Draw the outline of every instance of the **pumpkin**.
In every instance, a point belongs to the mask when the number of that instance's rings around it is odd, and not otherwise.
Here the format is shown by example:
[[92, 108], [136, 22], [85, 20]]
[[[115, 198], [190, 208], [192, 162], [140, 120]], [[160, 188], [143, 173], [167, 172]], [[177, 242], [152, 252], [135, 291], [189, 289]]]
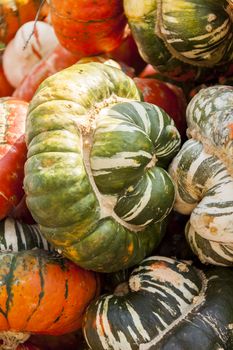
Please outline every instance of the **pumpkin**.
[[126, 20], [124, 14], [122, 1], [116, 0], [81, 0], [77, 1], [73, 0], [66, 1], [60, 0], [50, 0], [50, 6], [51, 22], [54, 28], [59, 41], [63, 47], [72, 52], [79, 53], [82, 57], [86, 56], [95, 55], [111, 51], [119, 45], [123, 39]]
[[164, 109], [169, 116], [172, 117], [175, 122], [175, 124], [181, 135], [183, 139], [186, 137], [186, 124], [185, 113], [187, 104], [185, 96], [181, 88], [173, 84], [164, 82], [157, 79], [149, 78], [143, 78], [135, 77], [134, 81], [142, 93], [144, 101], [147, 102], [152, 103]]
[[105, 272], [115, 271], [135, 264], [149, 254], [161, 239], [166, 217], [172, 208], [174, 199], [174, 186], [165, 168], [180, 148], [180, 136], [171, 118], [157, 106], [140, 101], [140, 94], [133, 80], [116, 67], [97, 62], [74, 65], [48, 78], [42, 83], [31, 101], [27, 117], [26, 134], [28, 149], [28, 158], [25, 165], [25, 175], [24, 184], [27, 205], [33, 217], [40, 227], [44, 236], [67, 257], [81, 266], [93, 270]]
[[26, 147], [24, 135], [25, 131], [26, 116], [29, 103], [11, 98], [1, 98], [0, 101], [0, 176], [0, 220], [8, 215], [12, 208], [17, 205], [23, 196], [24, 192], [23, 189], [24, 165], [26, 158]]
[[97, 350], [149, 350], [186, 349], [193, 350], [232, 349], [233, 344], [232, 335], [232, 324], [233, 318], [232, 314], [233, 304], [232, 290], [233, 286], [233, 270], [217, 267], [201, 270], [185, 262], [165, 257], [153, 256], [144, 260], [131, 274], [129, 280], [120, 287], [112, 294], [106, 294], [99, 297], [88, 306], [83, 321], [83, 332], [90, 349]]
[[174, 206], [175, 210], [183, 214], [190, 215], [190, 219], [186, 227], [186, 236], [189, 243], [194, 252], [203, 263], [209, 263], [219, 265], [233, 265], [233, 241], [232, 237], [233, 209], [233, 164], [232, 160], [233, 156], [233, 149], [232, 145], [233, 135], [233, 87], [216, 85], [199, 91], [192, 99], [189, 104], [187, 110], [187, 122], [188, 128], [187, 132], [190, 139], [185, 143], [180, 151], [171, 163], [169, 172], [173, 179], [176, 187], [176, 200]]
[[134, 39], [138, 46], [139, 51], [145, 61], [157, 68], [160, 72], [178, 80], [195, 80], [202, 81], [210, 77], [216, 76], [225, 72], [233, 58], [233, 10], [229, 0], [211, 1], [213, 0], [199, 1], [193, 0], [189, 1], [185, 0], [178, 1], [168, 0], [164, 1], [150, 0], [143, 0], [139, 2], [136, 0], [124, 0], [124, 8]]
[[[35, 19], [37, 12], [42, 4], [42, 1], [38, 0], [3, 0], [0, 5], [0, 43], [4, 43], [7, 44], [14, 36], [17, 31], [21, 25], [27, 22]], [[43, 19], [47, 15], [48, 11], [48, 7], [45, 2], [40, 10], [39, 19]]]
[[39, 250], [35, 249], [31, 250], [18, 252], [1, 252], [0, 257], [0, 305], [1, 309], [0, 328], [0, 338], [3, 342], [6, 349], [15, 349], [18, 343], [25, 341], [32, 334], [43, 334], [58, 335], [71, 332], [81, 327], [83, 313], [87, 305], [96, 295], [98, 288], [98, 281], [96, 276], [92, 272], [84, 270], [71, 262], [44, 250]]
[[40, 348], [28, 342], [27, 343], [21, 344], [20, 343], [16, 349], [17, 350], [46, 350], [41, 348]]
[[30, 21], [21, 26], [14, 37], [7, 45], [4, 51], [2, 59], [4, 72], [10, 84], [16, 88], [22, 81], [25, 77], [31, 70], [33, 66], [37, 63], [44, 57], [45, 57], [57, 46], [58, 42], [52, 26], [47, 23], [40, 21]]
[[31, 68], [30, 72], [26, 76], [16, 89], [12, 95], [13, 97], [29, 102], [32, 98], [34, 94], [39, 86], [46, 78], [55, 73], [61, 70], [70, 66], [78, 61], [80, 57], [75, 55], [64, 49], [61, 45], [57, 45], [55, 49]]

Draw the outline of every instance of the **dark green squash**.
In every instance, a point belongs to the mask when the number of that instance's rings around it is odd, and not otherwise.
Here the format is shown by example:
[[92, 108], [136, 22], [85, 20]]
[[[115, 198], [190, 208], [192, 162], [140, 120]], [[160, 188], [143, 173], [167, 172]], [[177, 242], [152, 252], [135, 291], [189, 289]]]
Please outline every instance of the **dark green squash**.
[[118, 286], [117, 291], [113, 294], [102, 295], [88, 306], [84, 317], [83, 330], [85, 337], [90, 349], [97, 350], [199, 350], [231, 350], [233, 346], [232, 332], [233, 324], [233, 297], [232, 293], [233, 283], [233, 271], [229, 269], [216, 267], [203, 270], [199, 270], [187, 263], [165, 257], [153, 256], [144, 260], [132, 273], [127, 284], [122, 285], [121, 292]]
[[228, 68], [233, 58], [233, 15], [232, 4], [230, 0], [220, 0], [216, 1], [210, 0], [183, 0], [179, 1], [169, 0], [124, 0], [124, 8], [134, 38], [138, 46], [139, 51], [146, 62], [151, 64], [161, 72], [173, 78], [180, 80], [197, 80], [201, 81], [214, 75], [223, 74]]
[[28, 148], [28, 158], [26, 162], [24, 187], [27, 197], [27, 204], [34, 218], [40, 225], [41, 231], [48, 240], [67, 257], [81, 266], [98, 271], [107, 272], [116, 271], [136, 264], [152, 251], [162, 238], [165, 224], [164, 220], [172, 208], [174, 200], [174, 187], [170, 177], [164, 169], [179, 150], [180, 136], [172, 120], [164, 111], [152, 104], [140, 102], [140, 93], [132, 80], [119, 69], [105, 64], [91, 62], [75, 65], [50, 77], [43, 82], [30, 103], [26, 129], [26, 137]]

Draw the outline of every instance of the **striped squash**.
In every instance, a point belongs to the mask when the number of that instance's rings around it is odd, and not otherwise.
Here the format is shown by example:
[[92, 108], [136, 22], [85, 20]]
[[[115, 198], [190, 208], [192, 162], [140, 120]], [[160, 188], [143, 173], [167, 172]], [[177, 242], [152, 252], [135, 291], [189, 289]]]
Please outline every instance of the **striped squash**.
[[183, 214], [191, 215], [190, 220], [186, 227], [186, 235], [192, 249], [198, 256], [202, 262], [220, 265], [233, 265], [233, 151], [233, 87], [227, 86], [214, 86], [202, 90], [192, 99], [187, 108], [187, 119], [189, 140], [185, 143], [180, 151], [171, 163], [169, 172], [173, 179], [177, 189], [176, 193], [175, 210]]
[[208, 0], [204, 1], [190, 0], [181, 0], [177, 1], [169, 0], [162, 1], [156, 0], [124, 0], [124, 8], [133, 35], [143, 59], [155, 67], [161, 72], [166, 74], [171, 77], [180, 80], [202, 80], [207, 77], [212, 77], [227, 70], [228, 66], [233, 58], [233, 15], [232, 4], [230, 0], [220, 0], [216, 1]]
[[0, 252], [9, 251], [18, 252], [24, 250], [29, 250], [37, 248], [42, 249], [49, 251], [53, 250], [49, 243], [47, 241], [41, 234], [40, 229], [39, 231], [38, 225], [29, 225], [13, 219], [11, 218], [7, 218], [4, 220], [0, 221]]
[[232, 334], [232, 321], [233, 299], [232, 295], [233, 281], [233, 270], [216, 267], [202, 271], [185, 262], [161, 256], [153, 256], [144, 260], [132, 273], [127, 283], [123, 285], [120, 292], [119, 287], [114, 294], [106, 294], [99, 297], [88, 306], [83, 320], [83, 332], [90, 349], [97, 350], [159, 350], [184, 349], [195, 350], [232, 349], [233, 345]]
[[26, 162], [24, 187], [27, 197], [27, 205], [45, 237], [67, 257], [81, 266], [98, 271], [109, 272], [132, 266], [148, 255], [161, 239], [166, 217], [172, 208], [174, 200], [174, 187], [169, 175], [164, 168], [178, 151], [180, 144], [180, 136], [171, 118], [161, 109], [151, 104], [140, 102], [140, 95], [134, 82], [118, 68], [97, 62], [89, 62], [72, 66], [50, 77], [43, 82], [30, 103], [26, 129], [26, 136], [28, 148], [28, 158]]

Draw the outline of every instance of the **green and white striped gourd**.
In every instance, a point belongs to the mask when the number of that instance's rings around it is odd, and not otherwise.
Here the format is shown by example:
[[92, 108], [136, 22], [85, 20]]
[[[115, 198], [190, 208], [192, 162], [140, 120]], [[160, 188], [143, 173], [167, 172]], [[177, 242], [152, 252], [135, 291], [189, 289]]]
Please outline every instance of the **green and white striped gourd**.
[[91, 62], [83, 64], [77, 64], [50, 77], [43, 82], [31, 101], [27, 121], [26, 136], [28, 148], [28, 157], [25, 167], [25, 180], [24, 185], [27, 198], [27, 204], [34, 218], [40, 225], [41, 231], [48, 240], [67, 257], [83, 267], [98, 271], [107, 272], [116, 271], [136, 264], [152, 251], [162, 238], [165, 224], [164, 220], [172, 208], [174, 201], [174, 188], [171, 178], [164, 169], [180, 148], [180, 136], [171, 118], [162, 110], [154, 105], [140, 101], [140, 94], [133, 80], [117, 68], [104, 64]]
[[176, 0], [124, 0], [124, 8], [132, 33], [137, 44], [142, 57], [146, 62], [151, 64], [161, 72], [179, 80], [202, 80], [207, 77], [212, 77], [218, 73], [226, 71], [233, 59], [233, 15], [232, 2], [229, 0], [220, 0], [216, 1], [210, 0]]
[[40, 249], [46, 250], [48, 251], [53, 250], [50, 245], [47, 241], [42, 235], [37, 225], [29, 225], [15, 220], [11, 218], [7, 218], [0, 221], [0, 252], [4, 252], [8, 251], [19, 252], [19, 251], [35, 249], [35, 248]]
[[203, 270], [199, 270], [188, 263], [165, 257], [153, 256], [146, 259], [132, 272], [128, 282], [118, 287], [115, 293], [102, 295], [89, 305], [84, 316], [83, 327], [83, 332], [90, 349], [97, 350], [204, 350], [222, 349], [231, 350], [233, 346], [232, 330], [233, 326], [233, 297], [232, 293], [233, 283], [233, 271], [220, 267], [214, 267]]
[[201, 90], [190, 102], [187, 109], [187, 122], [188, 128], [187, 132], [190, 139], [185, 143], [180, 151], [171, 163], [169, 171], [173, 179], [176, 186], [176, 199], [174, 207], [179, 213], [190, 215], [190, 220], [186, 227], [186, 235], [192, 249], [198, 256], [203, 263], [208, 263], [220, 265], [233, 265], [233, 87], [227, 86], [214, 86]]

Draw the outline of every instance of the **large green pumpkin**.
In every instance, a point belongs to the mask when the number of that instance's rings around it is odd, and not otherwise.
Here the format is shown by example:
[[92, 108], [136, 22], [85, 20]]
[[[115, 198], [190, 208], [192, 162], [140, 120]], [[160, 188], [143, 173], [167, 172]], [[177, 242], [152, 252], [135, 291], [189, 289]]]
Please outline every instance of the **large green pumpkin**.
[[228, 68], [233, 59], [233, 17], [232, 2], [229, 0], [220, 0], [216, 1], [210, 0], [181, 0], [177, 1], [171, 0], [124, 0], [124, 5], [125, 11], [131, 30], [140, 52], [144, 60], [160, 70], [159, 71], [179, 80], [202, 80], [207, 77], [211, 78], [215, 75], [224, 73]]
[[169, 170], [176, 187], [176, 199], [174, 209], [183, 214], [190, 215], [190, 220], [186, 227], [186, 235], [192, 249], [198, 256], [202, 262], [220, 265], [233, 265], [233, 87], [216, 85], [202, 90], [190, 101], [187, 110], [187, 115], [188, 135], [190, 139], [186, 141], [181, 150], [173, 160]]
[[180, 137], [172, 119], [162, 110], [152, 104], [140, 102], [140, 95], [133, 81], [119, 69], [105, 64], [91, 62], [72, 66], [54, 75], [43, 82], [30, 103], [26, 129], [26, 137], [28, 148], [28, 157], [25, 167], [25, 180], [24, 185], [27, 198], [27, 204], [34, 218], [40, 225], [41, 231], [48, 240], [67, 257], [81, 266], [98, 271], [108, 272], [134, 265], [148, 255], [161, 240], [164, 229], [164, 220], [172, 208], [174, 201], [174, 187], [170, 177], [164, 169], [179, 149]]
[[233, 282], [233, 271], [225, 268], [215, 267], [208, 269], [200, 270], [185, 262], [165, 257], [153, 256], [144, 260], [132, 273], [128, 281], [122, 285], [117, 287], [113, 294], [106, 294], [99, 297], [89, 305], [84, 316], [83, 329], [85, 337], [90, 349], [97, 350], [198, 350], [215, 350], [219, 349], [229, 350], [233, 348], [232, 328], [233, 324], [233, 298], [232, 294]]

